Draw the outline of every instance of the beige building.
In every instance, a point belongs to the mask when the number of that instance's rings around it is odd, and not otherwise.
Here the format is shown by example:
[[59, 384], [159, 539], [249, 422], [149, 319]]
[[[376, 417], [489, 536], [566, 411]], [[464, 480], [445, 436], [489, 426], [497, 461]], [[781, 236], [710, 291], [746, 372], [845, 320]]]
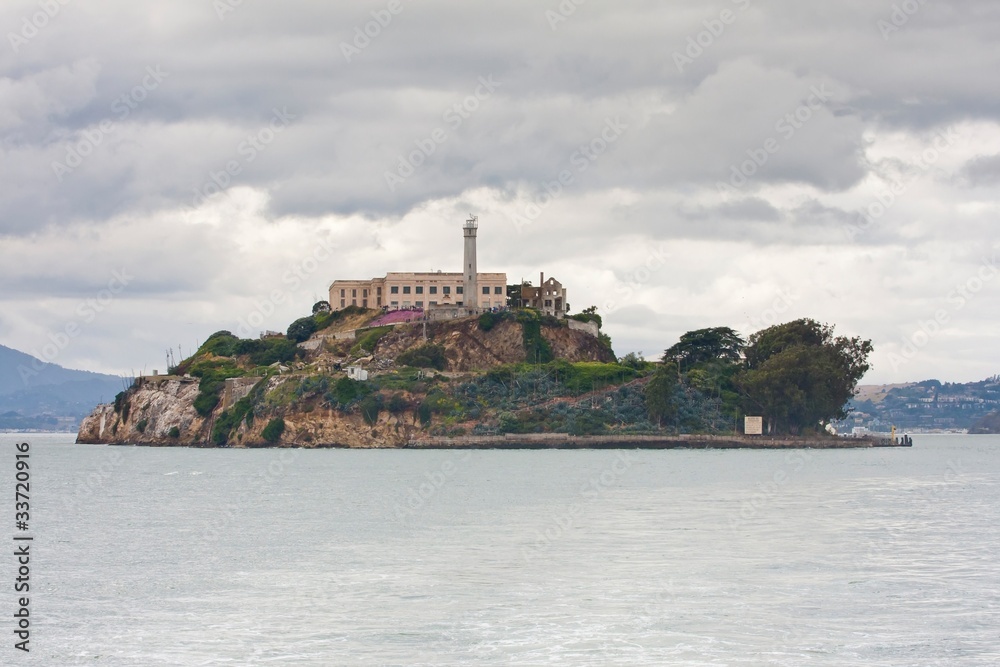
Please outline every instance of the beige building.
[[406, 272], [389, 272], [385, 277], [366, 280], [336, 280], [330, 285], [329, 299], [332, 309], [336, 311], [351, 305], [375, 309], [386, 308], [390, 310], [409, 308], [428, 308], [434, 306], [459, 306], [485, 308], [501, 307], [506, 305], [506, 273], [477, 273], [475, 283], [476, 301], [468, 301], [464, 292], [467, 277], [462, 273], [437, 271], [424, 273]]
[[521, 306], [537, 309], [543, 313], [557, 317], [564, 317], [569, 307], [566, 300], [567, 291], [560, 282], [553, 278], [546, 280], [543, 272], [540, 276], [540, 283], [539, 287], [521, 286]]

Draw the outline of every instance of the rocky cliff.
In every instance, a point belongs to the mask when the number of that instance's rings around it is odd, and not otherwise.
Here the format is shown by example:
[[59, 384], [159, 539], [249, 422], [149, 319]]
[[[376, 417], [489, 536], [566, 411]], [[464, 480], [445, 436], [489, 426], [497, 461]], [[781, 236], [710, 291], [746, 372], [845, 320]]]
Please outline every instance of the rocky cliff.
[[[512, 317], [498, 317], [486, 330], [475, 317], [445, 322], [399, 324], [392, 328], [346, 329], [366, 323], [364, 317], [352, 316], [346, 325], [323, 329], [295, 347], [288, 341], [243, 341], [224, 331], [213, 335], [193, 357], [181, 363], [172, 375], [140, 378], [112, 404], [98, 406], [80, 425], [78, 443], [141, 444], [160, 446], [299, 446], [398, 447], [443, 422], [433, 411], [448, 403], [447, 386], [450, 380], [472, 377], [496, 366], [526, 362], [525, 325]], [[536, 327], [553, 357], [567, 361], [615, 362], [611, 347], [589, 333], [548, 322]], [[441, 355], [433, 369], [401, 369], [395, 360], [404, 353], [429, 348]], [[371, 376], [371, 382], [347, 381], [347, 366], [363, 366]], [[280, 436], [268, 438], [265, 429], [276, 420], [281, 422]], [[264, 367], [274, 350], [295, 353]]]

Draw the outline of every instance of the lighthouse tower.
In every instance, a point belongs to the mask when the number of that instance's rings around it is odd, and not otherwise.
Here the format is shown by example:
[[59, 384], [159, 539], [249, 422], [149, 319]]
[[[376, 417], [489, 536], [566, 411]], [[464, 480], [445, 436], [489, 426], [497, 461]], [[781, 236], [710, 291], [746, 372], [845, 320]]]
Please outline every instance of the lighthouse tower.
[[464, 277], [463, 292], [463, 304], [469, 314], [473, 314], [478, 309], [479, 301], [477, 278], [477, 252], [476, 248], [478, 224], [478, 217], [470, 214], [470, 218], [465, 223], [463, 228], [464, 236], [464, 252], [463, 273]]

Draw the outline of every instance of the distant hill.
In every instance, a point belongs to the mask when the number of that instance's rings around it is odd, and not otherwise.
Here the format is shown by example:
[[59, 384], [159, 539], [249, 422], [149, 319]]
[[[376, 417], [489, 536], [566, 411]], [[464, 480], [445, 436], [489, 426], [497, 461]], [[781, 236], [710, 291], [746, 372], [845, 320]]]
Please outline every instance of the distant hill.
[[[1000, 375], [977, 382], [965, 383], [943, 383], [935, 379], [913, 383], [889, 385], [859, 385], [857, 397], [849, 404], [853, 411], [847, 420], [838, 423], [837, 428], [843, 430], [858, 426], [878, 431], [887, 431], [893, 425], [900, 429], [937, 430], [955, 431], [978, 428], [986, 416], [1000, 408]], [[986, 429], [991, 422], [984, 422]]]
[[55, 364], [43, 362], [28, 354], [0, 345], [0, 429], [40, 429], [65, 428], [71, 430], [97, 403], [110, 401], [124, 387], [122, 379], [117, 376], [67, 369]]

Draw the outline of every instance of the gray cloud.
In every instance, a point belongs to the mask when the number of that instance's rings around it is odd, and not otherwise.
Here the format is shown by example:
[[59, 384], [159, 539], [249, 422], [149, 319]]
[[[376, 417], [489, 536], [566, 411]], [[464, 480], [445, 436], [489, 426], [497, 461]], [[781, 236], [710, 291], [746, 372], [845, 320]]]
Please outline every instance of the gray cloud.
[[[452, 262], [452, 226], [473, 210], [484, 222], [483, 262], [515, 276], [557, 272], [579, 290], [573, 305], [626, 298], [607, 319], [620, 350], [666, 348], [684, 327], [751, 320], [784, 284], [805, 283], [813, 306], [860, 332], [876, 330], [886, 346], [896, 343], [877, 318], [906, 322], [925, 316], [926, 275], [961, 276], [994, 236], [1000, 103], [994, 47], [1000, 34], [1000, 7], [984, 0], [927, 3], [900, 25], [892, 24], [893, 5], [856, 0], [818, 5], [781, 0], [606, 4], [585, 3], [553, 20], [560, 4], [516, 1], [488, 5], [427, 0], [409, 3], [383, 27], [370, 24], [387, 3], [243, 3], [219, 18], [212, 2], [189, 0], [152, 7], [117, 0], [66, 4], [34, 37], [11, 40], [38, 9], [36, 2], [17, 0], [0, 9], [6, 39], [0, 55], [0, 231], [8, 264], [0, 273], [8, 292], [0, 332], [15, 346], [59, 324], [58, 309], [26, 305], [45, 296], [73, 303], [100, 289], [109, 271], [128, 264], [141, 267], [114, 325], [127, 326], [128, 311], [176, 338], [239, 318], [310, 246], [310, 234], [331, 234], [344, 254], [304, 283], [272, 317], [278, 329], [344, 271], [359, 275]], [[659, 243], [674, 248], [672, 261], [644, 282], [634, 283], [636, 268]], [[118, 362], [81, 338], [77, 362], [107, 371]], [[867, 309], [871, 284], [891, 282], [891, 307]], [[127, 346], [132, 366], [154, 345], [155, 327]], [[919, 374], [947, 376], [946, 353], [934, 351]], [[974, 312], [996, 305], [992, 283], [977, 296]], [[951, 132], [955, 142], [928, 159], [937, 135]], [[1000, 360], [984, 346], [984, 375]], [[288, 120], [275, 131], [275, 109]], [[688, 311], [695, 299], [705, 316]], [[723, 10], [733, 19], [719, 29]], [[367, 28], [375, 36], [353, 42]]]

